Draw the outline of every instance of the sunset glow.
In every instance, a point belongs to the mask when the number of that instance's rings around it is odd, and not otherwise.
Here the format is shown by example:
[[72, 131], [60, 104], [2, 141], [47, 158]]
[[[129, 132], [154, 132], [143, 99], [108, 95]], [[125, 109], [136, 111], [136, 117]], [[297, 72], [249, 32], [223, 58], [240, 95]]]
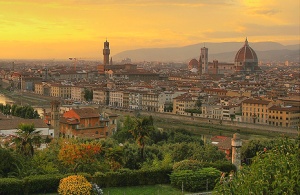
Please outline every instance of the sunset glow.
[[96, 59], [102, 57], [102, 47], [106, 38], [111, 42], [111, 55], [125, 50], [149, 47], [174, 47], [205, 42], [218, 42], [243, 41], [246, 36], [253, 42], [262, 41], [272, 41], [284, 44], [299, 44], [299, 1], [291, 0], [282, 1], [270, 0], [188, 0], [184, 1], [176, 0], [138, 0], [134, 1], [124, 0], [21, 0], [0, 1], [0, 58], [53, 58], [66, 59], [71, 56]]

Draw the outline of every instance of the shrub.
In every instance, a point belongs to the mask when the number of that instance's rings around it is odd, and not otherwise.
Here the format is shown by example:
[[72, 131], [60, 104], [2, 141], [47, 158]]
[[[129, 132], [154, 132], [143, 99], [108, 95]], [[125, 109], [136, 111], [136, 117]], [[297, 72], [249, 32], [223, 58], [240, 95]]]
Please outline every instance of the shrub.
[[204, 168], [212, 167], [217, 169], [223, 172], [227, 172], [228, 173], [233, 170], [234, 171], [236, 170], [235, 166], [229, 161], [225, 161], [207, 162], [201, 162], [197, 160], [185, 160], [178, 162], [173, 165], [173, 171], [187, 170], [191, 170], [195, 171]]
[[39, 193], [56, 192], [60, 181], [63, 177], [63, 175], [35, 175], [33, 176], [29, 176], [24, 178], [23, 180], [25, 184], [24, 189], [25, 192], [30, 193]]
[[23, 194], [23, 184], [22, 180], [17, 179], [13, 178], [1, 178], [0, 181], [0, 195], [13, 194], [17, 195], [19, 194]]
[[133, 170], [125, 169], [121, 169], [121, 170], [117, 172], [113, 172], [103, 173], [97, 172], [92, 178], [93, 183], [97, 183], [100, 187], [116, 187], [129, 186], [144, 185], [161, 184], [165, 184], [170, 182], [169, 176], [171, 173], [172, 169], [170, 168], [154, 168], [152, 169]]
[[58, 193], [62, 195], [72, 195], [79, 194], [90, 195], [92, 190], [92, 186], [91, 183], [88, 182], [86, 178], [80, 175], [74, 175], [61, 179], [59, 184]]
[[191, 170], [195, 171], [200, 169], [203, 168], [203, 164], [200, 161], [196, 160], [182, 160], [184, 161], [177, 162], [173, 165], [173, 169], [174, 171], [187, 170]]
[[174, 172], [170, 175], [171, 183], [171, 185], [180, 189], [183, 185], [184, 190], [192, 192], [197, 192], [205, 190], [208, 186], [208, 190], [209, 190], [213, 189], [216, 183], [216, 179], [220, 177], [220, 171], [214, 168], [204, 168], [196, 171], [188, 170], [182, 170]]

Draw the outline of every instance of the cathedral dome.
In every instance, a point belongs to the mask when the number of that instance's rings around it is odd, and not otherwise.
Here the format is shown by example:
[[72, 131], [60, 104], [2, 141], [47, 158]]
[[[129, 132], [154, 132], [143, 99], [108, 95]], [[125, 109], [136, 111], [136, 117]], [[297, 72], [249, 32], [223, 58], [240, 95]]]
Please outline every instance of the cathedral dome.
[[234, 63], [235, 65], [235, 71], [238, 72], [250, 73], [250, 72], [254, 73], [255, 72], [260, 72], [261, 70], [258, 66], [258, 59], [256, 54], [254, 50], [250, 47], [246, 38], [244, 46], [238, 51], [235, 57]]
[[188, 69], [190, 70], [194, 68], [197, 68], [198, 64], [198, 61], [196, 59], [192, 59], [192, 61], [191, 59], [188, 65]]
[[258, 60], [257, 56], [255, 52], [249, 45], [247, 40], [246, 38], [244, 46], [238, 51], [235, 57], [235, 62], [258, 62]]

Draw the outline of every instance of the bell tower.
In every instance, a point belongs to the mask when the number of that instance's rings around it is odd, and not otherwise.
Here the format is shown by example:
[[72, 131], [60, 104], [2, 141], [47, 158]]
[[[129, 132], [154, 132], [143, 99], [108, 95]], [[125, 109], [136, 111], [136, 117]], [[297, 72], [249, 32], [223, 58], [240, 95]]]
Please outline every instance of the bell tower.
[[60, 119], [59, 114], [59, 108], [60, 102], [56, 100], [52, 100], [54, 101], [51, 101], [51, 125], [54, 130], [54, 138], [58, 138], [59, 137], [59, 133], [60, 129], [59, 124]]
[[109, 65], [109, 54], [110, 56], [109, 42], [107, 40], [104, 42], [103, 57], [103, 65]]
[[204, 47], [200, 49], [202, 50], [201, 51], [200, 56], [201, 60], [202, 74], [207, 74], [208, 72], [208, 48]]

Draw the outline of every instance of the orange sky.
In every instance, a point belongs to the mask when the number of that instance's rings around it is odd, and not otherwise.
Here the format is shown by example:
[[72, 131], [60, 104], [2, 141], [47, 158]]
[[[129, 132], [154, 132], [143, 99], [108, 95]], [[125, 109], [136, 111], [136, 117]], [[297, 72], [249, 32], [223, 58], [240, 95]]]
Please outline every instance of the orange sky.
[[166, 0], [45, 0], [0, 0], [0, 59], [19, 58], [23, 59], [42, 58], [68, 59], [69, 57], [102, 59], [103, 42], [107, 38], [110, 43], [111, 56], [125, 50], [149, 47], [173, 47], [206, 42], [223, 42], [234, 41], [243, 42], [246, 36], [250, 42], [265, 41], [273, 41], [285, 44], [299, 44], [299, 1], [295, 0], [279, 1], [275, 0]]

